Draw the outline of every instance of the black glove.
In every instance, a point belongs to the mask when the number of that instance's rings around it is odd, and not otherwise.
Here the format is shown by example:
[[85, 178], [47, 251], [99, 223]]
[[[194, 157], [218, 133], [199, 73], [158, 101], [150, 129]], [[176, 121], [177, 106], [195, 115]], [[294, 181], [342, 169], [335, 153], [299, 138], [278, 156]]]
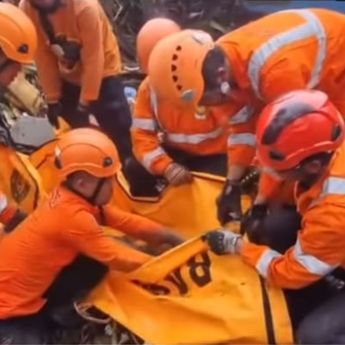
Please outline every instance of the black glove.
[[241, 189], [239, 184], [240, 183], [228, 180], [227, 181], [220, 196], [217, 200], [217, 214], [219, 222], [223, 225], [233, 220], [240, 220], [242, 215], [241, 200]]
[[258, 204], [253, 206], [245, 214], [241, 223], [241, 232], [242, 234], [246, 233], [250, 241], [261, 245], [264, 241], [264, 233], [262, 227], [264, 219], [266, 218], [268, 209], [266, 204]]
[[57, 129], [59, 129], [60, 128], [58, 120], [58, 118], [61, 114], [62, 110], [62, 106], [60, 102], [55, 102], [57, 103], [52, 103], [48, 104], [48, 109], [47, 116], [50, 123], [53, 126]]
[[5, 233], [9, 233], [13, 231], [25, 218], [26, 220], [27, 215], [26, 213], [21, 211], [18, 209], [14, 215], [7, 223], [4, 227], [4, 231]]
[[211, 231], [202, 237], [203, 240], [206, 241], [211, 251], [217, 255], [236, 254], [236, 246], [238, 241], [241, 237], [241, 235], [232, 232], [227, 230], [219, 229], [220, 230]]
[[89, 106], [88, 106], [80, 104], [77, 107], [75, 114], [74, 123], [74, 127], [77, 128], [84, 127], [88, 127], [90, 124], [89, 118], [90, 112]]

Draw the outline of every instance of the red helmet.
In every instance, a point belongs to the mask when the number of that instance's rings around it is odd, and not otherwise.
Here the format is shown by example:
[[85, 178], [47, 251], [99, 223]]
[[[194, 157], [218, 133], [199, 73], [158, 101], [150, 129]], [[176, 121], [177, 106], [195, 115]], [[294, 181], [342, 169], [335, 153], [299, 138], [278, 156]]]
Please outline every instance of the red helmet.
[[279, 171], [291, 169], [297, 166], [305, 159], [318, 153], [334, 151], [341, 145], [344, 139], [344, 122], [340, 114], [334, 105], [330, 101], [327, 95], [321, 91], [313, 90], [297, 90], [285, 94], [266, 106], [261, 113], [257, 125], [257, 133], [256, 135], [258, 156], [261, 164], [269, 168]]

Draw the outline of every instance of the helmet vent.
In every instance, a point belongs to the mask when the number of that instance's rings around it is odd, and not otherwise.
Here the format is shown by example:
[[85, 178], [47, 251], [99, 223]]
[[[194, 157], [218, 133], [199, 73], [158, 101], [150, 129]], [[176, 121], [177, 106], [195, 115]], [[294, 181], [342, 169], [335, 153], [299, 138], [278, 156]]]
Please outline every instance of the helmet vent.
[[22, 46], [21, 44], [17, 50], [19, 53], [23, 53], [24, 54], [28, 53], [29, 49], [28, 45], [26, 44], [22, 44]]
[[277, 151], [270, 151], [269, 155], [271, 159], [278, 161], [283, 161], [285, 157], [285, 155]]
[[111, 157], [106, 157], [105, 159], [104, 157], [103, 166], [104, 167], [110, 167], [113, 163], [113, 161]]
[[176, 51], [181, 51], [182, 49], [182, 45], [181, 47], [180, 45], [176, 47]]
[[342, 134], [342, 130], [340, 125], [337, 125], [333, 128], [331, 137], [332, 141], [336, 141]]
[[173, 54], [172, 59], [174, 61], [178, 60], [178, 55], [177, 54]]

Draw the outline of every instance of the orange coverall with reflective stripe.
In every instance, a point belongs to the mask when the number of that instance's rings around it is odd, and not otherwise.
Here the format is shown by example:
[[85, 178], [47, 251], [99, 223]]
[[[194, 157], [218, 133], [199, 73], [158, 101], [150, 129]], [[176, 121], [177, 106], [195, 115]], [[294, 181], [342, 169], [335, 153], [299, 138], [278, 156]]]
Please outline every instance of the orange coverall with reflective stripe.
[[296, 201], [298, 209], [303, 218], [297, 241], [294, 246], [283, 255], [265, 246], [256, 245], [250, 242], [245, 242], [241, 255], [246, 263], [256, 268], [261, 275], [268, 279], [268, 281], [276, 286], [283, 288], [298, 289], [306, 286], [320, 279], [339, 266], [345, 267], [345, 149], [345, 143], [335, 153], [327, 172], [314, 186], [307, 191], [301, 190], [300, 186], [296, 183]]
[[234, 103], [210, 109], [206, 109], [203, 113], [199, 114], [188, 108], [178, 108], [169, 104], [157, 101], [154, 93], [150, 87], [149, 80], [147, 77], [142, 83], [139, 88], [134, 111], [134, 115], [131, 133], [132, 133], [133, 149], [136, 157], [143, 165], [147, 170], [156, 175], [162, 175], [164, 171], [172, 161], [171, 157], [166, 153], [162, 145], [177, 149], [195, 155], [208, 155], [226, 153], [228, 141], [228, 118], [237, 123], [242, 123], [248, 119], [252, 112], [250, 107], [244, 107], [238, 104]]
[[[259, 113], [262, 105], [270, 102], [282, 94], [296, 89], [313, 88], [321, 90], [328, 94], [331, 100], [345, 117], [345, 101], [343, 95], [345, 87], [345, 59], [343, 59], [343, 53], [345, 49], [345, 16], [340, 13], [322, 9], [302, 9], [277, 12], [259, 19], [237, 29], [225, 35], [218, 40], [217, 44], [223, 48], [228, 57], [236, 81], [240, 89], [241, 97], [248, 100], [248, 104], [262, 103], [257, 109]], [[247, 166], [251, 163], [255, 154], [255, 143], [256, 117], [252, 117], [247, 123], [232, 126], [230, 141], [231, 160], [234, 164]]]

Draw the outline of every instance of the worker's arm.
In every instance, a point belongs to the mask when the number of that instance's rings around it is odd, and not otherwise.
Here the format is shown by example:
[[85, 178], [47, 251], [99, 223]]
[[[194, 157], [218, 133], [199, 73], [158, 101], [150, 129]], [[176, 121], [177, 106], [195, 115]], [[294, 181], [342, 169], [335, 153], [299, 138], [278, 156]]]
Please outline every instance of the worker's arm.
[[155, 175], [162, 176], [167, 168], [173, 161], [167, 154], [160, 144], [158, 137], [158, 125], [154, 114], [154, 110], [152, 104], [154, 101], [152, 97], [147, 79], [145, 79], [139, 88], [134, 109], [133, 120], [131, 131], [134, 155], [148, 171]]
[[134, 270], [150, 259], [150, 256], [129, 247], [105, 235], [105, 234], [92, 215], [84, 211], [78, 211], [73, 217], [73, 221], [70, 226], [70, 230], [66, 233], [67, 241], [82, 253], [98, 261], [108, 265], [113, 269], [126, 272]]
[[341, 230], [345, 221], [345, 217], [344, 208], [333, 204], [322, 204], [311, 209], [303, 219], [303, 227], [298, 236], [297, 243], [283, 255], [267, 247], [253, 244], [254, 243], [244, 242], [240, 251], [245, 262], [257, 269], [259, 273], [275, 286], [282, 288], [297, 289], [305, 287], [318, 280], [330, 273], [343, 262], [345, 256], [344, 254], [345, 238]]
[[77, 18], [77, 25], [79, 29], [81, 40], [81, 54], [82, 72], [81, 85], [80, 104], [86, 105], [98, 99], [103, 76], [104, 66], [104, 51], [103, 42], [102, 23], [100, 17], [99, 10], [97, 2], [88, 2], [88, 5], [82, 9]]
[[61, 97], [61, 92], [62, 83], [59, 71], [57, 58], [52, 52], [50, 48], [48, 43], [48, 39], [44, 33], [44, 31], [36, 17], [34, 19], [33, 10], [27, 1], [21, 1], [19, 5], [24, 12], [33, 20], [36, 27], [38, 43], [35, 58], [39, 80], [48, 103], [55, 103], [59, 101]]
[[174, 246], [179, 244], [184, 241], [179, 235], [160, 224], [142, 216], [124, 211], [111, 205], [103, 207], [105, 222], [106, 224], [115, 229], [119, 230], [124, 233], [135, 238], [140, 239], [151, 245], [169, 244]]
[[235, 181], [240, 181], [247, 169], [252, 163], [255, 155], [256, 149], [255, 134], [257, 117], [256, 110], [248, 106], [244, 106], [237, 111], [229, 120], [228, 154], [228, 180]]

